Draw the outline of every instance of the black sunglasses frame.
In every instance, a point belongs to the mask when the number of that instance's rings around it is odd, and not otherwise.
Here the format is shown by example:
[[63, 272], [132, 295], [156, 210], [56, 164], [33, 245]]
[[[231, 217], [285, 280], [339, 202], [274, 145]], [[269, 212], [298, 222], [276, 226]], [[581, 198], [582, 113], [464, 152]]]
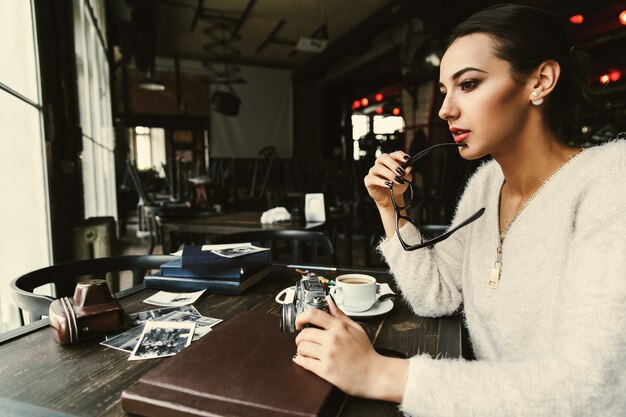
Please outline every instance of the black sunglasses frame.
[[[470, 224], [482, 216], [485, 210], [484, 206], [478, 210], [468, 218], [442, 234], [419, 244], [411, 245], [407, 244], [402, 237], [399, 231], [399, 225], [400, 219], [404, 219], [413, 225], [417, 229], [419, 229], [415, 221], [411, 217], [401, 214], [402, 211], [412, 206], [414, 198], [414, 191], [411, 183], [407, 183], [410, 193], [409, 202], [402, 206], [398, 206], [393, 191], [393, 184], [389, 187], [391, 200], [394, 208], [395, 216], [395, 227], [396, 233], [402, 246], [405, 251], [412, 251], [431, 246], [444, 240], [460, 229]], [[443, 147], [462, 147], [467, 145], [463, 143], [444, 143], [431, 146], [421, 151], [406, 161], [401, 164], [402, 168], [413, 166], [419, 160], [435, 149]]]

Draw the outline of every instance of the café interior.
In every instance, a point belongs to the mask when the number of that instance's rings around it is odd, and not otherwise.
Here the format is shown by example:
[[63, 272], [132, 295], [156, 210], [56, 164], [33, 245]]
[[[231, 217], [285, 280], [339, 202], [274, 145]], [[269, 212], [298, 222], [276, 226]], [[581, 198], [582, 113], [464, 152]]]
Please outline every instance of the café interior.
[[[341, 264], [385, 267], [373, 249], [383, 233], [379, 218], [362, 182], [377, 155], [400, 149], [412, 154], [429, 145], [450, 141], [446, 124], [436, 116], [441, 99], [436, 87], [439, 63], [449, 30], [474, 11], [494, 2], [482, 0], [462, 2], [379, 0], [357, 1], [217, 1], [68, 0], [57, 2], [35, 1], [4, 5], [3, 43], [7, 62], [0, 82], [3, 107], [4, 190], [15, 190], [3, 201], [3, 229], [20, 238], [4, 240], [2, 274], [2, 331], [16, 327], [18, 312], [7, 290], [10, 280], [32, 269], [88, 257], [163, 253], [163, 237], [157, 219], [247, 211], [259, 213], [284, 206], [294, 223], [305, 217], [305, 194], [323, 194], [323, 214], [343, 218], [330, 231]], [[626, 57], [626, 18], [622, 2], [552, 1], [538, 2], [562, 14], [575, 46], [587, 51], [592, 61], [589, 83], [610, 99], [611, 107], [583, 111], [571, 124], [570, 141], [588, 145], [603, 142], [624, 130]], [[450, 220], [458, 194], [475, 165], [447, 153], [440, 153], [418, 168], [415, 181], [418, 204], [412, 211], [421, 224], [445, 225]], [[177, 250], [173, 246], [212, 238], [191, 233], [177, 238], [165, 250]], [[105, 232], [99, 237], [84, 236], [98, 222]]]
[[[274, 260], [287, 263], [318, 262], [338, 266], [386, 269], [375, 248], [384, 233], [377, 211], [362, 182], [377, 156], [400, 149], [412, 155], [429, 146], [450, 141], [447, 123], [439, 119], [438, 68], [451, 27], [494, 0], [74, 0], [0, 1], [0, 42], [4, 64], [0, 70], [0, 130], [3, 198], [0, 224], [4, 234], [0, 272], [0, 335], [37, 321], [19, 309], [8, 288], [14, 279], [37, 269], [78, 260], [133, 255], [166, 255], [190, 244], [228, 243], [228, 233], [275, 228], [307, 230], [310, 219], [319, 223], [311, 229], [326, 236], [333, 247], [328, 257], [295, 259], [291, 242], [272, 242]], [[587, 52], [591, 60], [589, 85], [602, 94], [609, 106], [582, 110], [569, 124], [569, 143], [590, 146], [610, 140], [626, 129], [626, 7], [621, 1], [548, 0], [519, 0], [515, 3], [543, 5], [560, 13], [575, 46]], [[410, 213], [420, 224], [437, 230], [449, 223], [466, 180], [481, 161], [465, 162], [454, 152], [435, 153], [414, 171], [415, 202]], [[275, 222], [261, 223], [262, 214], [283, 207]], [[121, 279], [117, 291], [137, 283]], [[311, 256], [312, 249], [304, 244], [303, 253]]]

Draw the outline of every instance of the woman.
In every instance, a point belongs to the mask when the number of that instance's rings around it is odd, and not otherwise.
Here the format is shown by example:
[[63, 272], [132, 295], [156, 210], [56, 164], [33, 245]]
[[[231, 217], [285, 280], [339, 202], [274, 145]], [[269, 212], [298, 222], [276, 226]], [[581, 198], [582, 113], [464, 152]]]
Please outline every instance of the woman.
[[[321, 328], [304, 328], [298, 336], [295, 362], [353, 395], [398, 402], [403, 412], [418, 416], [497, 416], [626, 415], [626, 195], [623, 182], [626, 177], [626, 143], [619, 141], [584, 150], [568, 146], [561, 132], [576, 101], [584, 96], [578, 53], [570, 49], [558, 19], [546, 11], [521, 5], [498, 5], [475, 14], [457, 28], [441, 63], [440, 88], [445, 97], [438, 116], [447, 121], [462, 158], [474, 160], [491, 154], [492, 160], [482, 165], [469, 181], [457, 207], [453, 225], [485, 206], [484, 216], [432, 247], [410, 252], [403, 250], [398, 238], [389, 186], [400, 206], [411, 173], [401, 165], [409, 156], [400, 151], [379, 157], [364, 181], [379, 210], [387, 237], [379, 246], [404, 296], [419, 316], [436, 316], [452, 313], [463, 303], [468, 328], [477, 360], [435, 360], [424, 354], [405, 360], [378, 356], [364, 332], [331, 302], [330, 315], [313, 309], [298, 316], [297, 327], [309, 322]], [[418, 232], [409, 224], [400, 224], [400, 235], [407, 240], [419, 239]]]

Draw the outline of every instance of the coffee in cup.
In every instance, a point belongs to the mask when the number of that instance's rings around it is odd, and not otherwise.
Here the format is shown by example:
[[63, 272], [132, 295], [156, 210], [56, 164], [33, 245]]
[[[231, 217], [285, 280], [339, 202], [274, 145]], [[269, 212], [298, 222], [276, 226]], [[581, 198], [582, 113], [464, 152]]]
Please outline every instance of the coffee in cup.
[[344, 279], [343, 280], [342, 278], [341, 283], [346, 284], [368, 284], [371, 282], [370, 281], [364, 278], [356, 277], [349, 277]]
[[371, 276], [363, 274], [347, 274], [336, 277], [335, 281], [335, 287], [331, 288], [331, 294], [339, 307], [343, 310], [350, 312], [362, 312], [371, 308], [376, 301], [376, 292], [377, 288], [376, 279]]

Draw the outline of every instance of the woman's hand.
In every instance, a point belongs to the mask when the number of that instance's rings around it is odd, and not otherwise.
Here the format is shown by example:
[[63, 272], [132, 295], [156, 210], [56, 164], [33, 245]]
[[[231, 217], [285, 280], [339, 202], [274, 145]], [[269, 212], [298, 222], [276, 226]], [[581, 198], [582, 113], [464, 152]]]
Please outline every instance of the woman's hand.
[[412, 181], [411, 166], [404, 169], [401, 166], [402, 162], [408, 160], [409, 156], [405, 153], [401, 151], [397, 151], [390, 154], [383, 154], [376, 159], [375, 163], [370, 169], [367, 176], [363, 179], [368, 192], [379, 208], [391, 207], [392, 204], [389, 193], [389, 187], [393, 184], [394, 196], [399, 203], [403, 203], [402, 196], [408, 185], [407, 183]]
[[362, 397], [379, 399], [401, 403], [408, 365], [406, 360], [384, 357], [375, 352], [364, 329], [348, 317], [336, 306], [331, 298], [327, 297], [330, 313], [315, 309], [309, 309], [297, 316], [296, 328], [300, 329], [306, 322], [318, 327], [305, 327], [296, 338], [297, 352], [294, 362], [335, 385], [348, 394]]

